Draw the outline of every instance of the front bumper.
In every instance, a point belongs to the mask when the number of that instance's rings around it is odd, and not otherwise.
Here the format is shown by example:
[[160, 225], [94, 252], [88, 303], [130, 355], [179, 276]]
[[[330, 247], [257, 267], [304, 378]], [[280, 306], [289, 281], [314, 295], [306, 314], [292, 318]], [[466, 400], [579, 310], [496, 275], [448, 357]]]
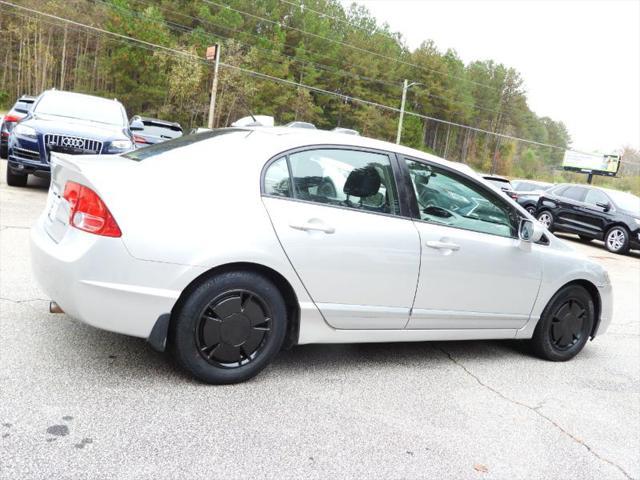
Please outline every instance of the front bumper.
[[70, 228], [59, 243], [54, 242], [45, 229], [46, 215], [43, 215], [31, 230], [31, 259], [34, 276], [46, 294], [54, 301], [71, 317], [98, 328], [143, 338], [148, 338], [158, 317], [170, 312], [183, 289], [203, 271], [194, 267], [138, 260], [129, 254], [121, 239], [101, 237]]
[[14, 135], [8, 145], [8, 164], [11, 169], [16, 172], [27, 173], [31, 174], [38, 173], [50, 173], [50, 167], [47, 156], [41, 143], [40, 137], [36, 140], [28, 140]]
[[597, 287], [600, 298], [600, 316], [599, 321], [593, 333], [592, 337], [606, 333], [612, 320], [613, 314], [613, 298], [612, 287], [610, 283]]

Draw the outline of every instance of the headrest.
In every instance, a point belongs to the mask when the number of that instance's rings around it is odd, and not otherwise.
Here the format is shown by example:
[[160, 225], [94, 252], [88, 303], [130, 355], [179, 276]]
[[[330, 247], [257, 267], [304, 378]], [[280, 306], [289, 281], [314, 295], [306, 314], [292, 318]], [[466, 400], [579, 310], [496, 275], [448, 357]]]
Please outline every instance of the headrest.
[[377, 171], [373, 166], [368, 166], [356, 169], [355, 169], [350, 173], [344, 185], [343, 192], [347, 195], [351, 195], [363, 198], [371, 196], [379, 192], [381, 181], [380, 176]]

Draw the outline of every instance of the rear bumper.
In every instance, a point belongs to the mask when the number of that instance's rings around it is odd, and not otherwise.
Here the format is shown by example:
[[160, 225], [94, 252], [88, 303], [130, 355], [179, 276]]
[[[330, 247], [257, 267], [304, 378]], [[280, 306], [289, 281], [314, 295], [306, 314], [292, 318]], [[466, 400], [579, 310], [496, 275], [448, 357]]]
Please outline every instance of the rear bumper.
[[158, 317], [170, 312], [183, 289], [194, 278], [202, 272], [197, 268], [186, 266], [137, 260], [128, 253], [121, 239], [101, 237], [70, 228], [58, 244], [46, 232], [44, 224], [46, 218], [43, 214], [31, 231], [31, 259], [34, 276], [46, 294], [70, 316], [89, 325], [102, 329], [143, 338], [148, 338]]

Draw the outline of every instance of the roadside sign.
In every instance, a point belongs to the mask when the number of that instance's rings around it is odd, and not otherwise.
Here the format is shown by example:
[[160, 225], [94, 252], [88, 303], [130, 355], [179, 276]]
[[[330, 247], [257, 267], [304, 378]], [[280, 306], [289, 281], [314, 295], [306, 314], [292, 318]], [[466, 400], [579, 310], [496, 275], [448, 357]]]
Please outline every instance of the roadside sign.
[[206, 54], [206, 60], [211, 61], [215, 61], [218, 46], [217, 44], [212, 46], [207, 47]]
[[615, 176], [619, 170], [620, 162], [620, 155], [590, 154], [567, 150], [565, 153], [562, 165], [564, 170], [573, 171], [592, 175]]

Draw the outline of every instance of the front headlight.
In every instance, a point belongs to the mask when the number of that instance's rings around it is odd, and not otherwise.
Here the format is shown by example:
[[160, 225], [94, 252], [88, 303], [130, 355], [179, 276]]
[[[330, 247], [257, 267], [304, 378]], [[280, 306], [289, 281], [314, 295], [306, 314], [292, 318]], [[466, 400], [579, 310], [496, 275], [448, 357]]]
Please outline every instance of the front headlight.
[[133, 144], [130, 140], [126, 139], [128, 140], [118, 140], [112, 141], [110, 146], [109, 151], [117, 151], [119, 152], [131, 149], [133, 148]]
[[13, 128], [13, 133], [20, 137], [32, 140], [37, 140], [37, 133], [35, 129], [26, 125], [23, 125], [19, 123]]

